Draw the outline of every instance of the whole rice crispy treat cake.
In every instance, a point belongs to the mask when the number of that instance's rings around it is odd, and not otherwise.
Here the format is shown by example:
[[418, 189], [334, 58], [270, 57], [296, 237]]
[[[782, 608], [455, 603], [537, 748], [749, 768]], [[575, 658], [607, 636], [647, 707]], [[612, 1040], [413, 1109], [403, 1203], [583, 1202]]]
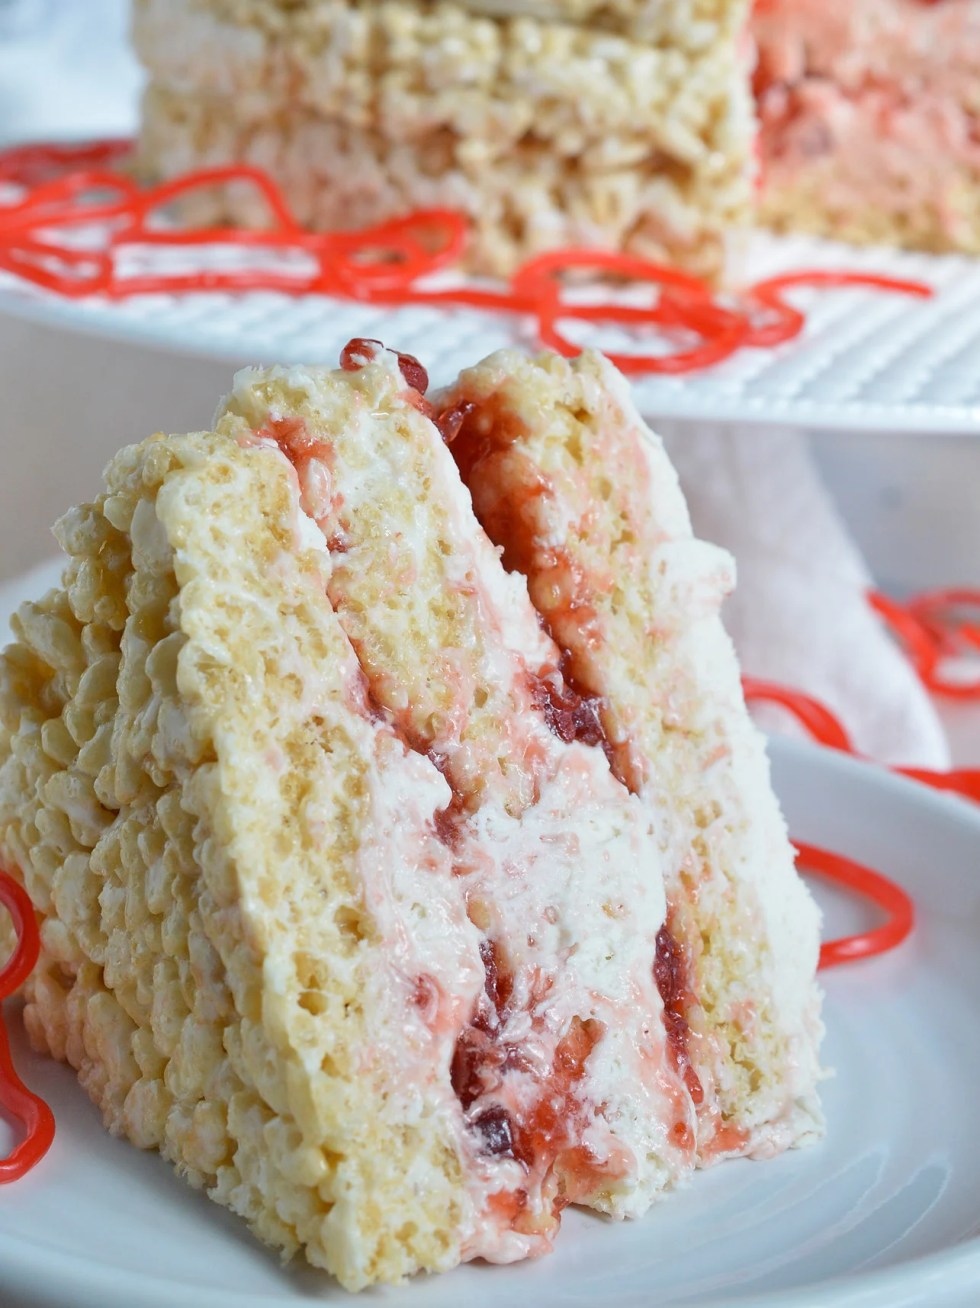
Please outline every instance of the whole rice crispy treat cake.
[[[423, 206], [447, 205], [464, 211], [476, 224], [467, 260], [473, 270], [503, 274], [528, 255], [561, 244], [619, 247], [675, 261], [714, 277], [723, 264], [725, 233], [747, 217], [752, 196], [750, 151], [753, 123], [745, 60], [732, 30], [745, 20], [743, 2], [705, 6], [694, 45], [556, 21], [558, 15], [488, 17], [452, 4], [413, 4], [403, 0], [364, 5], [338, 0], [286, 6], [265, 0], [138, 0], [133, 37], [150, 76], [140, 137], [139, 164], [148, 175], [169, 176], [193, 166], [243, 160], [262, 166], [278, 181], [301, 222], [316, 229], [358, 226]], [[233, 191], [213, 196], [191, 215], [199, 220], [263, 221], [254, 199]]]
[[[620, 731], [619, 655], [610, 647], [608, 695], [578, 684], [565, 631], [544, 629], [521, 573], [507, 572], [479, 524], [442, 433], [468, 441], [469, 399], [434, 410], [415, 362], [363, 341], [345, 350], [344, 367], [243, 372], [210, 433], [153, 438], [116, 456], [102, 497], [64, 517], [57, 532], [68, 559], [63, 586], [18, 612], [14, 644], [0, 656], [0, 858], [22, 877], [41, 919], [42, 958], [24, 990], [31, 1043], [72, 1064], [111, 1131], [162, 1152], [188, 1181], [244, 1217], [260, 1239], [331, 1271], [350, 1289], [480, 1257], [504, 1262], [547, 1251], [569, 1202], [632, 1218], [706, 1162], [800, 1144], [817, 1134], [817, 912], [795, 874], [758, 743], [744, 716], [731, 654], [711, 634], [727, 557], [686, 537], [674, 487], [671, 583], [654, 597], [687, 671], [627, 647], [651, 701], [669, 695], [688, 747], [663, 746], [655, 766], [664, 794], [636, 781], [653, 736]], [[492, 359], [460, 382], [468, 395], [510, 366], [517, 390], [546, 401], [566, 364]], [[568, 401], [620, 415], [616, 377], [590, 359], [576, 371], [593, 389]], [[705, 894], [684, 896], [684, 870], [696, 870]], [[743, 759], [730, 768], [718, 750], [726, 737]]]

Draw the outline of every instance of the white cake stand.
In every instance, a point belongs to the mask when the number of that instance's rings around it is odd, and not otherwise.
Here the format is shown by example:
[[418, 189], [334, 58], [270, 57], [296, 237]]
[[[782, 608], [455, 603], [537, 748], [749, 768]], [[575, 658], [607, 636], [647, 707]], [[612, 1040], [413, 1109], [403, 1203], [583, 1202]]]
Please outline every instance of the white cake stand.
[[[808, 314], [801, 336], [777, 348], [742, 350], [717, 367], [678, 376], [648, 375], [634, 378], [636, 399], [645, 413], [655, 418], [779, 424], [808, 429], [980, 434], [980, 262], [965, 258], [855, 249], [829, 242], [759, 233], [747, 239], [735, 263], [738, 282], [805, 268], [847, 269], [927, 282], [936, 292], [929, 301], [867, 288], [799, 289], [790, 298]], [[0, 272], [0, 312], [87, 334], [233, 363], [335, 363], [344, 344], [353, 336], [375, 337], [421, 358], [437, 385], [491, 351], [507, 345], [535, 346], [535, 329], [531, 319], [461, 308], [418, 306], [383, 308], [317, 295], [292, 297], [276, 292], [151, 294], [116, 302], [97, 296], [70, 302]], [[612, 351], [632, 348], [618, 331], [577, 323], [567, 329], [576, 342]], [[210, 247], [195, 266], [230, 268], [245, 256], [233, 247]], [[173, 263], [173, 253], [156, 249], [140, 267], [155, 270]]]

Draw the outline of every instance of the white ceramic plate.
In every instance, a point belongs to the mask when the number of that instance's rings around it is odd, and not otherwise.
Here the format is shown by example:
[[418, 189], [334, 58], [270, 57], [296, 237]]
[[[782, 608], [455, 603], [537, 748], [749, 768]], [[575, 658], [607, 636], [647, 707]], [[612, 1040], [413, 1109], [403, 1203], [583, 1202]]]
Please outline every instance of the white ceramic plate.
[[[471, 1265], [397, 1289], [366, 1292], [359, 1301], [401, 1308], [508, 1308], [515, 1303], [545, 1308], [646, 1308], [771, 1305], [819, 1308], [936, 1308], [980, 1303], [980, 1134], [976, 1127], [976, 1088], [980, 1079], [980, 810], [812, 746], [773, 743], [775, 781], [795, 836], [853, 855], [885, 870], [913, 893], [920, 913], [915, 936], [891, 956], [827, 972], [825, 1063], [837, 1072], [824, 1089], [829, 1132], [821, 1145], [765, 1163], [733, 1162], [700, 1176], [640, 1222], [618, 1225], [578, 1212], [567, 1213], [555, 1254], [539, 1262], [503, 1268]], [[275, 1308], [305, 1302], [354, 1302], [331, 1281], [305, 1268], [283, 1269], [232, 1216], [186, 1188], [160, 1159], [107, 1136], [69, 1069], [29, 1055], [19, 1037], [14, 1051], [26, 1077], [53, 1105], [59, 1127], [54, 1148], [33, 1174], [0, 1194], [0, 1302], [6, 1308]], [[864, 922], [862, 909], [816, 884], [832, 934]]]
[[[802, 237], [777, 237], [759, 232], [733, 260], [733, 282], [742, 283], [784, 271], [815, 267], [846, 268], [922, 280], [935, 287], [935, 297], [927, 301], [865, 289], [797, 292], [797, 301], [809, 314], [805, 335], [779, 348], [742, 351], [714, 369], [680, 376], [637, 377], [635, 395], [643, 412], [659, 419], [697, 419], [789, 424], [815, 430], [980, 434], [980, 260], [849, 247]], [[506, 345], [535, 346], [530, 319], [424, 306], [384, 309], [312, 295], [292, 299], [279, 293], [147, 295], [116, 303], [97, 297], [71, 302], [35, 289], [0, 271], [0, 311], [59, 327], [176, 352], [243, 363], [335, 362], [344, 344], [354, 336], [376, 337], [401, 350], [417, 353], [440, 385], [487, 353]], [[232, 246], [193, 254], [155, 250], [134, 257], [137, 269], [240, 266], [242, 254]], [[629, 339], [578, 324], [576, 343], [629, 352]]]

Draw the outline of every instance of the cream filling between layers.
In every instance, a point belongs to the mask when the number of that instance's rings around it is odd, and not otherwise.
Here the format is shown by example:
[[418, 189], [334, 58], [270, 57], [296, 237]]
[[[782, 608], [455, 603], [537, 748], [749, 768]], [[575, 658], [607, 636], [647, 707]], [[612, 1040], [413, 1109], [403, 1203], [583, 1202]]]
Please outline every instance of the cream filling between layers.
[[[457, 866], [469, 899], [485, 907], [484, 930], [504, 942], [516, 1000], [500, 1031], [500, 1043], [517, 1047], [535, 1070], [550, 1067], [558, 1041], [574, 1019], [602, 1022], [603, 1032], [588, 1059], [577, 1097], [586, 1114], [580, 1125], [581, 1140], [599, 1167], [610, 1167], [609, 1183], [590, 1202], [619, 1217], [638, 1216], [648, 1207], [651, 1195], [667, 1186], [690, 1165], [690, 1151], [678, 1143], [677, 1127], [687, 1128], [683, 1138], [693, 1140], [695, 1115], [689, 1095], [663, 1056], [662, 1002], [654, 980], [652, 962], [666, 907], [662, 881], [648, 874], [656, 842], [637, 804], [610, 803], [606, 762], [594, 748], [570, 745], [541, 789], [540, 800], [517, 820], [494, 805], [485, 805], [467, 827]], [[517, 1121], [533, 1111], [541, 1083], [517, 1075], [492, 1088], [474, 1105], [484, 1112], [488, 1102], [501, 1102]]]

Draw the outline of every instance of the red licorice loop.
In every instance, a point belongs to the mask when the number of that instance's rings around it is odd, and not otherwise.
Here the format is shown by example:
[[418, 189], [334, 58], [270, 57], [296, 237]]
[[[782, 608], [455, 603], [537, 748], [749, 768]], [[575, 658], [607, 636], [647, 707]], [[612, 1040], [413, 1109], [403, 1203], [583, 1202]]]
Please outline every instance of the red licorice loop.
[[743, 296], [751, 304], [761, 305], [767, 312], [767, 319], [750, 327], [745, 344], [756, 347], [771, 347], [798, 336], [805, 324], [805, 315], [784, 300], [783, 292], [799, 287], [831, 288], [861, 287], [927, 298], [934, 294], [933, 289], [923, 282], [844, 270], [817, 270], [796, 271], [762, 280], [745, 289]]
[[31, 143], [12, 147], [0, 152], [0, 180], [28, 187], [34, 187], [54, 174], [63, 173], [66, 168], [77, 169], [103, 166], [119, 162], [132, 152], [133, 142], [128, 138], [116, 139], [104, 139], [76, 144], [52, 143]]
[[[732, 303], [721, 303], [708, 286], [688, 273], [635, 255], [571, 247], [530, 258], [503, 288], [460, 287], [436, 290], [420, 283], [430, 274], [454, 264], [464, 250], [469, 222], [460, 212], [442, 209], [419, 211], [355, 232], [312, 233], [299, 227], [278, 185], [263, 170], [244, 164], [203, 167], [142, 191], [126, 176], [108, 170], [132, 148], [127, 141], [99, 141], [72, 146], [43, 144], [17, 147], [0, 154], [0, 179], [27, 188], [27, 195], [0, 208], [0, 268], [43, 289], [72, 298], [98, 293], [117, 300], [140, 294], [264, 290], [294, 295], [316, 293], [386, 305], [418, 303], [533, 315], [541, 341], [568, 356], [580, 348], [559, 330], [562, 319], [575, 319], [636, 329], [655, 328], [671, 340], [681, 332], [683, 348], [671, 353], [618, 353], [608, 356], [625, 372], [678, 374], [714, 366], [742, 348], [772, 346], [801, 332], [805, 316], [782, 298], [791, 287], [860, 285], [924, 296], [932, 293], [924, 284], [859, 273], [807, 270], [761, 281]], [[307, 256], [295, 270], [269, 267], [122, 274], [119, 257], [139, 245], [190, 248], [221, 244]], [[159, 208], [200, 190], [247, 184], [261, 195], [271, 220], [267, 229], [161, 227], [153, 221]], [[562, 281], [575, 272], [657, 287], [656, 301], [644, 307], [615, 301], [580, 303], [564, 298]], [[51, 229], [74, 228], [99, 221], [106, 227], [102, 246], [86, 252], [51, 239]]]
[[801, 286], [826, 288], [831, 287], [862, 287], [899, 293], [928, 299], [935, 293], [927, 284], [917, 280], [895, 278], [883, 275], [844, 270], [811, 269], [807, 270], [798, 270], [759, 281], [749, 288], [748, 294], [778, 294], [785, 290]]
[[571, 247], [540, 254], [526, 261], [511, 278], [513, 290], [533, 294], [545, 291], [563, 274], [574, 271], [595, 270], [630, 281], [647, 282], [676, 289], [697, 298], [710, 299], [711, 293], [704, 283], [692, 275], [675, 268], [636, 256], [592, 249]]
[[[6, 1029], [0, 1011], [0, 1107], [23, 1127], [24, 1138], [5, 1159], [0, 1159], [0, 1184], [16, 1181], [30, 1171], [49, 1149], [54, 1137], [55, 1127], [54, 1118], [48, 1105], [24, 1085], [13, 1066]], [[39, 935], [33, 907], [24, 889], [0, 868], [0, 901], [9, 912], [17, 940], [13, 955], [0, 972], [0, 1003], [16, 991], [34, 969], [40, 949]]]
[[[671, 354], [652, 354], [605, 352], [610, 361], [626, 373], [676, 374], [710, 366], [732, 355], [744, 342], [749, 327], [744, 317], [716, 303], [709, 288], [697, 279], [674, 268], [635, 256], [583, 249], [557, 250], [535, 257], [520, 268], [511, 280], [515, 293], [536, 307], [541, 342], [567, 357], [580, 353], [580, 347], [563, 335], [557, 324], [567, 318], [635, 326], [654, 326], [683, 330], [700, 337], [699, 345]], [[646, 307], [610, 302], [581, 304], [564, 299], [562, 277], [570, 272], [592, 271], [634, 283], [654, 285], [660, 292], [656, 303]]]
[[819, 968], [823, 969], [889, 952], [903, 942], [913, 930], [915, 914], [913, 902], [903, 889], [879, 873], [843, 856], [800, 842], [794, 842], [798, 851], [798, 863], [802, 865], [801, 870], [818, 873], [871, 901], [887, 914], [886, 921], [880, 926], [868, 931], [824, 942], [820, 949]]
[[[625, 374], [680, 374], [714, 366], [734, 354], [743, 343], [748, 329], [744, 321], [738, 320], [729, 331], [690, 349], [672, 354], [643, 355], [604, 350], [606, 357]], [[581, 352], [581, 347], [560, 332], [558, 322], [562, 316], [587, 317], [593, 321], [624, 321], [616, 309], [610, 305], [608, 313], [600, 317], [593, 308], [585, 313], [577, 313], [575, 308], [550, 300], [539, 305], [538, 314], [539, 333], [542, 344], [567, 357], [573, 357]], [[651, 314], [646, 321], [652, 323], [657, 320]]]
[[934, 642], [921, 622], [899, 603], [876, 591], [870, 591], [867, 596], [869, 604], [884, 621], [901, 643], [922, 677], [933, 670], [938, 660], [938, 652]]
[[[9, 243], [17, 232], [30, 233], [39, 227], [72, 226], [129, 216], [139, 195], [137, 185], [126, 176], [116, 173], [83, 170], [34, 188], [26, 198], [14, 204], [0, 207], [0, 237]], [[102, 197], [106, 193], [117, 196], [114, 200], [94, 199], [90, 197]]]
[[[780, 705], [792, 713], [813, 739], [822, 745], [859, 757], [843, 724], [824, 704], [800, 691], [758, 679], [742, 677], [742, 686], [746, 702], [769, 701]], [[954, 793], [980, 803], [980, 769], [957, 769], [943, 772], [923, 768], [895, 766], [892, 771], [938, 790]]]
[[[550, 252], [532, 259], [518, 270], [511, 282], [517, 295], [536, 306], [550, 334], [565, 353], [576, 349], [563, 339], [554, 327], [559, 317], [636, 326], [650, 325], [687, 330], [715, 343], [711, 353], [720, 357], [737, 348], [746, 328], [743, 316], [719, 304], [707, 284], [670, 266], [624, 254], [571, 249]], [[657, 302], [645, 307], [611, 301], [598, 303], [569, 303], [561, 298], [561, 274], [589, 269], [636, 284], [650, 284], [659, 290]], [[609, 355], [629, 371], [684, 371], [690, 366], [689, 358], [702, 350], [667, 356]]]
[[761, 307], [765, 312], [761, 315], [753, 313], [746, 339], [746, 345], [756, 348], [771, 348], [795, 338], [801, 333], [805, 325], [805, 315], [784, 301], [777, 289], [770, 289], [763, 285], [756, 285], [743, 293], [745, 300], [752, 306]]
[[923, 593], [902, 604], [877, 592], [869, 592], [868, 601], [901, 642], [920, 679], [929, 690], [943, 697], [965, 699], [980, 699], [980, 678], [964, 681], [947, 678], [938, 670], [943, 657], [950, 652], [951, 636], [973, 646], [980, 646], [980, 630], [971, 623], [952, 628], [939, 622], [939, 614], [951, 606], [977, 605], [980, 600], [980, 593], [970, 588], [951, 588], [946, 590]]
[[278, 187], [265, 171], [243, 164], [235, 164], [201, 168], [159, 184], [138, 195], [132, 209], [135, 225], [141, 230], [145, 229], [149, 219], [155, 211], [179, 198], [200, 190], [236, 183], [249, 183], [260, 193], [279, 232], [298, 232], [302, 230], [296, 222]]
[[108, 290], [111, 277], [111, 262], [105, 251], [81, 250], [46, 240], [32, 238], [21, 241], [17, 246], [0, 247], [0, 267], [26, 277], [36, 284], [68, 298], [75, 298]]
[[778, 704], [790, 711], [818, 743], [852, 754], [856, 753], [843, 723], [821, 702], [799, 691], [770, 682], [744, 676], [741, 681], [746, 702], [766, 701]]
[[980, 622], [970, 623], [955, 618], [951, 615], [962, 608], [976, 608], [980, 613], [980, 589], [967, 587], [949, 587], [918, 593], [911, 597], [905, 604], [906, 609], [923, 624], [937, 642], [941, 644], [944, 653], [956, 654], [964, 644], [971, 649], [980, 649]]
[[894, 769], [899, 774], [927, 785], [934, 789], [954, 793], [980, 804], [980, 769], [955, 769], [943, 772], [913, 767], [902, 766]]

